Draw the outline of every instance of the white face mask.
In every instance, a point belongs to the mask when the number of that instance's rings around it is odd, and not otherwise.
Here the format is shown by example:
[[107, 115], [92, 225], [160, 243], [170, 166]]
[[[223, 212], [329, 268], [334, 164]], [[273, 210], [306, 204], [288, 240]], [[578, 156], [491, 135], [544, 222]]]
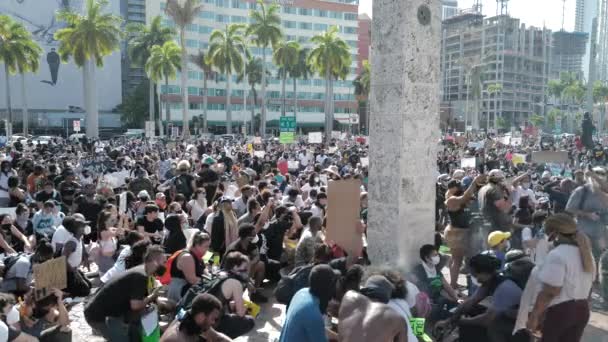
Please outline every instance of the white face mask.
[[477, 279], [476, 277], [472, 276], [471, 277], [471, 281], [474, 286], [478, 287], [482, 286], [481, 285]]
[[11, 325], [19, 322], [20, 320], [20, 314], [16, 306], [13, 306], [6, 316], [6, 320], [8, 325]]
[[440, 256], [436, 255], [436, 256], [431, 257], [431, 261], [433, 264], [434, 265], [438, 265], [440, 262]]
[[88, 225], [87, 224], [84, 228], [84, 235], [88, 235], [91, 234], [91, 227]]

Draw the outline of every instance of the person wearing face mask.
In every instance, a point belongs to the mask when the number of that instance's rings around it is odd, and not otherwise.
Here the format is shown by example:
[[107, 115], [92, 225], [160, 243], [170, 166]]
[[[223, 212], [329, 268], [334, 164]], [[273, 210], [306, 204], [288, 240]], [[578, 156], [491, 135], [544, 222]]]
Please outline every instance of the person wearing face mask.
[[17, 171], [13, 170], [10, 161], [5, 160], [0, 163], [0, 207], [4, 208], [9, 206], [9, 190], [8, 179], [11, 177], [17, 177]]
[[426, 293], [434, 305], [434, 311], [430, 314], [433, 321], [439, 319], [444, 318], [447, 313], [442, 310], [445, 305], [449, 308], [456, 306], [459, 300], [459, 296], [446, 280], [438, 266], [441, 260], [438, 252], [435, 246], [431, 245], [423, 245], [420, 249], [420, 263], [414, 267], [412, 274], [413, 276], [412, 281], [418, 287], [420, 291]]
[[202, 232], [198, 232], [192, 236], [187, 249], [183, 249], [178, 255], [171, 260], [172, 264], [170, 268], [171, 281], [168, 290], [168, 298], [176, 302], [180, 300], [186, 291], [193, 285], [199, 283], [205, 272], [205, 265], [202, 261], [203, 255], [208, 251], [211, 239], [208, 234]]
[[84, 308], [84, 315], [87, 322], [93, 329], [97, 329], [106, 340], [116, 342], [130, 342], [130, 333], [139, 334], [139, 319], [147, 305], [156, 301], [162, 287], [155, 288], [155, 276], [162, 276], [166, 270], [165, 264], [166, 260], [163, 248], [154, 244], [147, 248], [144, 258], [144, 264], [134, 267], [112, 279], [97, 291]]
[[318, 217], [322, 219], [326, 218], [325, 217], [325, 213], [327, 202], [327, 194], [323, 192], [321, 192], [317, 194], [316, 200], [311, 208], [312, 216], [313, 217]]
[[196, 296], [192, 302], [192, 306], [189, 310], [181, 312], [171, 325], [167, 329], [161, 337], [160, 342], [199, 342], [201, 337], [208, 342], [227, 342], [232, 340], [225, 335], [216, 331], [214, 327], [219, 319], [223, 308], [221, 302], [216, 298], [209, 294], [201, 294]]
[[[32, 251], [30, 243], [28, 239], [18, 227], [14, 223], [9, 214], [0, 214], [0, 233], [6, 242], [14, 251], [23, 253], [24, 249], [28, 252]], [[8, 251], [1, 251], [5, 254], [9, 254], [10, 250]]]
[[110, 210], [105, 210], [100, 213], [97, 226], [98, 230], [97, 245], [91, 249], [90, 253], [98, 267], [99, 272], [101, 276], [108, 270], [113, 267], [115, 261], [114, 256], [118, 248], [118, 244], [117, 237], [124, 235], [124, 229], [119, 224], [117, 217], [113, 215]]
[[254, 288], [253, 293], [250, 293], [250, 300], [257, 303], [265, 303], [269, 299], [254, 290], [262, 286], [262, 283], [265, 277], [266, 270], [264, 262], [260, 260], [260, 253], [257, 245], [259, 240], [255, 225], [249, 224], [245, 224], [240, 226], [239, 227], [239, 238], [226, 248], [226, 254], [235, 251], [237, 251], [247, 256], [250, 261], [250, 270], [249, 275], [254, 281]]
[[534, 192], [531, 188], [530, 177], [526, 174], [522, 176], [517, 178], [513, 182], [512, 205], [516, 207], [516, 208], [520, 208], [519, 202], [520, 197], [527, 197], [529, 202], [530, 202], [530, 206], [535, 207], [537, 203], [536, 196]]
[[506, 252], [511, 249], [511, 245], [510, 241], [512, 234], [509, 232], [498, 231], [494, 231], [488, 235], [487, 243], [490, 250], [496, 257], [501, 263], [501, 270], [504, 266]]
[[457, 281], [461, 265], [469, 245], [471, 237], [470, 227], [471, 215], [468, 206], [476, 192], [485, 181], [485, 175], [481, 175], [476, 177], [470, 186], [464, 191], [461, 182], [457, 180], [453, 180], [448, 183], [448, 189], [445, 196], [446, 199], [445, 204], [448, 213], [449, 223], [444, 232], [446, 242], [451, 251], [452, 257], [450, 267], [450, 285], [454, 288], [458, 287]]
[[[66, 239], [56, 240], [53, 246], [56, 255], [62, 255], [66, 257], [67, 263], [67, 287], [64, 291], [73, 297], [84, 297], [89, 295], [92, 285], [79, 268], [83, 260], [84, 254], [82, 238], [85, 232], [90, 230], [89, 222], [84, 220], [83, 216], [79, 214], [75, 214], [65, 218], [62, 225], [67, 233]], [[58, 241], [64, 241], [61, 243]]]

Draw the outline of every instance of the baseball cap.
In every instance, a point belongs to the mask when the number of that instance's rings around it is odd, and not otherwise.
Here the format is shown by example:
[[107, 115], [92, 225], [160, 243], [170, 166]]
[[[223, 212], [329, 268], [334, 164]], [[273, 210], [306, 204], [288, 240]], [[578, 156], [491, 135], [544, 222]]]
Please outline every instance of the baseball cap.
[[509, 239], [511, 236], [511, 232], [493, 231], [495, 232], [491, 232], [488, 236], [488, 240], [487, 240], [489, 247], [494, 247], [501, 243], [505, 240]]

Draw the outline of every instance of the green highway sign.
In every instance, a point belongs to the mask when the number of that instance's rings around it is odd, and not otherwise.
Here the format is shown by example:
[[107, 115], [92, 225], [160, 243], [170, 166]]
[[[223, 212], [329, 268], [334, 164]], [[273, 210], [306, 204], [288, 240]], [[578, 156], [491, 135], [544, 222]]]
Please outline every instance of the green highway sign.
[[280, 117], [280, 132], [296, 132], [296, 118], [292, 116], [288, 117], [284, 116], [286, 117]]
[[294, 143], [295, 141], [295, 133], [293, 132], [282, 132], [280, 133], [279, 142], [282, 144], [287, 144]]

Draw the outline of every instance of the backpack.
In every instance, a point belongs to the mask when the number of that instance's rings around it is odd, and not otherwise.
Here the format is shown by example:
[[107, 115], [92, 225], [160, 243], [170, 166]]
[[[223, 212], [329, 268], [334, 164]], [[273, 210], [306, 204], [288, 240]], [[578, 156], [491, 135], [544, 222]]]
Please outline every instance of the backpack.
[[535, 265], [529, 258], [521, 258], [508, 263], [505, 266], [505, 270], [503, 271], [503, 275], [505, 279], [509, 279], [516, 283], [522, 290], [524, 289], [530, 276], [531, 272]]
[[175, 186], [176, 192], [179, 193], [183, 194], [186, 198], [190, 198], [192, 194], [193, 191], [191, 186], [188, 182], [184, 180], [182, 176], [181, 175], [174, 178], [173, 183]]
[[19, 253], [17, 254], [13, 254], [8, 256], [3, 260], [4, 266], [4, 268], [0, 270], [0, 277], [4, 279], [9, 270], [14, 266], [21, 257], [27, 255], [23, 253]]
[[177, 313], [181, 310], [189, 310], [195, 297], [199, 294], [207, 293], [213, 295], [218, 298], [217, 293], [221, 290], [221, 286], [225, 280], [232, 278], [237, 279], [229, 275], [217, 273], [210, 275], [205, 274], [197, 284], [190, 287], [182, 297], [177, 305]]
[[277, 302], [288, 306], [291, 300], [297, 291], [308, 286], [309, 284], [309, 276], [312, 269], [315, 265], [304, 265], [306, 266], [301, 266], [294, 269], [286, 276], [283, 276], [278, 283], [276, 288], [274, 292]]
[[175, 252], [174, 252], [167, 260], [165, 264], [166, 270], [164, 274], [162, 276], [158, 277], [159, 282], [164, 285], [168, 285], [171, 281], [171, 272], [172, 266], [174, 262], [182, 253], [186, 251], [187, 253], [187, 250], [180, 250]]

